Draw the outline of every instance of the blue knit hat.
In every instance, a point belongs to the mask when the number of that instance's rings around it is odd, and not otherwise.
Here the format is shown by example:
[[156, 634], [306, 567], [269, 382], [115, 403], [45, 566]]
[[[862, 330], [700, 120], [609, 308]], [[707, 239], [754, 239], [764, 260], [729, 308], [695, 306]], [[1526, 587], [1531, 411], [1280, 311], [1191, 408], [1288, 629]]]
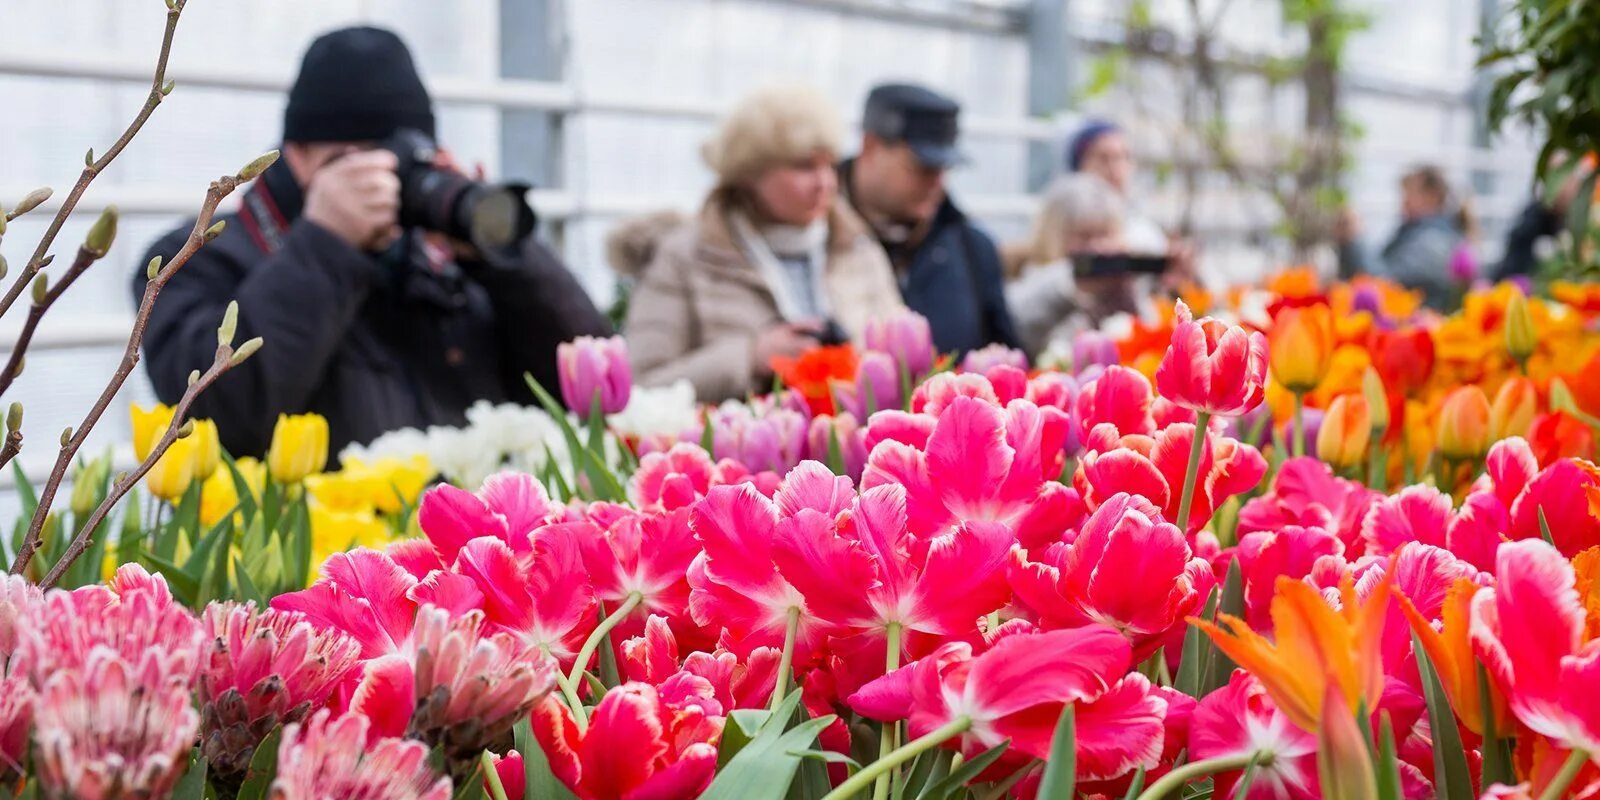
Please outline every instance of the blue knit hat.
[[1086, 122], [1068, 141], [1065, 156], [1066, 167], [1069, 172], [1077, 172], [1081, 170], [1084, 157], [1090, 146], [1103, 135], [1122, 132], [1120, 126], [1107, 120], [1097, 119]]

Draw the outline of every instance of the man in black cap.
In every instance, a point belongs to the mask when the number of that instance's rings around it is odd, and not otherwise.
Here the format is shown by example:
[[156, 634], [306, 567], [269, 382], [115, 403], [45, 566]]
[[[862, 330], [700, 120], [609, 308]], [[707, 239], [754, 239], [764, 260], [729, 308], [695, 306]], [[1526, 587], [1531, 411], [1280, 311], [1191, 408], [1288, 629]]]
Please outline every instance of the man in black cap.
[[894, 265], [906, 305], [929, 319], [935, 344], [941, 352], [972, 350], [995, 342], [1017, 348], [1019, 341], [1004, 299], [1000, 259], [994, 242], [957, 208], [944, 188], [945, 173], [965, 159], [957, 147], [959, 106], [955, 102], [919, 85], [887, 84], [873, 88], [867, 99], [863, 122], [863, 139], [859, 155], [841, 164], [841, 184], [854, 208], [870, 223]]
[[[332, 450], [400, 427], [463, 423], [465, 409], [477, 399], [533, 401], [522, 375], [531, 373], [546, 386], [556, 386], [556, 344], [579, 335], [604, 335], [610, 327], [557, 257], [528, 234], [505, 248], [481, 249], [439, 233], [400, 226], [401, 187], [396, 154], [376, 145], [403, 130], [434, 138], [432, 104], [403, 41], [387, 30], [358, 26], [325, 34], [308, 48], [285, 110], [282, 157], [249, 188], [221, 236], [200, 250], [170, 281], [154, 307], [144, 341], [147, 369], [158, 398], [172, 404], [183, 394], [190, 370], [209, 366], [216, 345], [215, 330], [229, 301], [237, 300], [239, 340], [264, 336], [263, 349], [200, 396], [192, 413], [215, 420], [223, 443], [235, 456], [265, 452], [278, 414], [316, 412], [328, 418]], [[174, 257], [193, 225], [190, 221], [156, 242], [147, 256]], [[143, 293], [143, 264], [133, 282], [135, 297]]]

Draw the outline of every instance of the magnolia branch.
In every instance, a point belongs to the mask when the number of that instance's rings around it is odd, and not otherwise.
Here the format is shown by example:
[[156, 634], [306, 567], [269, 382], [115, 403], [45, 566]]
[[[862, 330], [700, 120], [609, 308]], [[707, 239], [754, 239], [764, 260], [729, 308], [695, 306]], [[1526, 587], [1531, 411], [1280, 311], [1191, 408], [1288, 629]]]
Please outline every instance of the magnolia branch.
[[[73, 264], [57, 283], [41, 294], [36, 296], [10, 356], [0, 376], [0, 396], [4, 393], [21, 372], [24, 364], [24, 355], [43, 316], [54, 303], [88, 267], [105, 255], [105, 249], [95, 249], [86, 243], [80, 247]], [[114, 220], [114, 210], [111, 215]]]
[[92, 536], [114, 507], [154, 466], [176, 440], [192, 433], [192, 426], [185, 430], [189, 409], [198, 396], [224, 373], [250, 355], [254, 347], [248, 342], [238, 350], [239, 358], [230, 343], [219, 343], [212, 365], [190, 384], [174, 408], [172, 421], [144, 459], [133, 472], [122, 475], [115, 483], [100, 504], [95, 508], [62, 555], [40, 584], [41, 588], [48, 588], [54, 585], [93, 542]]
[[2, 445], [0, 443], [0, 468], [6, 466], [20, 451], [22, 445], [23, 435], [20, 427], [8, 428]]
[[33, 253], [13, 284], [0, 301], [0, 317], [7, 312], [40, 270], [48, 263], [47, 253], [62, 227], [91, 183], [127, 146], [173, 87], [165, 78], [169, 56], [177, 23], [187, 0], [169, 0], [163, 39], [149, 94], [142, 108], [117, 140], [97, 159], [93, 159], [93, 149], [87, 154], [85, 167], [73, 189], [68, 193]]
[[[38, 505], [11, 569], [12, 574], [21, 574], [26, 568], [40, 544], [43, 529], [55, 497], [75, 456], [100, 418], [119, 392], [140, 359], [140, 347], [156, 299], [162, 289], [185, 263], [206, 243], [220, 233], [222, 224], [211, 225], [217, 206], [238, 186], [258, 176], [278, 157], [275, 150], [254, 160], [236, 175], [222, 177], [212, 182], [190, 234], [174, 258], [152, 274], [146, 284], [121, 361], [116, 371], [80, 425], [63, 433], [62, 445], [49, 477], [41, 491]], [[153, 270], [160, 265], [159, 259], [150, 263]], [[240, 346], [241, 354], [246, 355], [244, 346]]]

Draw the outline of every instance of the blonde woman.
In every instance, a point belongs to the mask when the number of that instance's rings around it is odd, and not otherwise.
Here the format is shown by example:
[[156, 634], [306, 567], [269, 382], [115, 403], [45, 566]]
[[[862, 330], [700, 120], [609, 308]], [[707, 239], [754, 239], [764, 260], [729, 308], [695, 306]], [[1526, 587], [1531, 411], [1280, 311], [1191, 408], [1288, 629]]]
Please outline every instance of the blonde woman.
[[1037, 355], [1054, 343], [1066, 341], [1077, 331], [1098, 325], [1105, 318], [1118, 313], [1140, 314], [1146, 312], [1153, 289], [1148, 279], [1129, 275], [1076, 279], [1069, 256], [1090, 253], [1117, 254], [1127, 250], [1123, 234], [1124, 208], [1120, 195], [1102, 179], [1086, 172], [1060, 176], [1045, 190], [1030, 240], [1015, 257], [1016, 265], [1005, 292], [1019, 335], [1030, 355]]
[[643, 385], [663, 385], [688, 378], [702, 401], [714, 402], [743, 395], [769, 385], [773, 356], [792, 355], [840, 335], [858, 338], [868, 319], [900, 309], [902, 303], [887, 258], [867, 229], [839, 198], [836, 171], [842, 126], [830, 104], [818, 92], [803, 88], [772, 88], [747, 97], [734, 108], [702, 152], [717, 179], [696, 220], [664, 239], [631, 297], [625, 329], [636, 376]]

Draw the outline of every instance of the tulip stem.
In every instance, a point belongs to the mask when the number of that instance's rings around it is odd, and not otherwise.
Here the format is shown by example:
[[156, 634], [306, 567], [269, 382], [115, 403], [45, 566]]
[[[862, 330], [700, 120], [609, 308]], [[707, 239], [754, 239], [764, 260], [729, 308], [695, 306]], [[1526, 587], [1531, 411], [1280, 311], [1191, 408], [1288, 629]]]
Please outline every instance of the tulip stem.
[[884, 774], [920, 754], [964, 733], [970, 729], [972, 722], [970, 718], [962, 716], [897, 749], [868, 765], [824, 796], [821, 800], [842, 800], [853, 797], [874, 783], [880, 774]]
[[786, 693], [792, 665], [794, 650], [798, 633], [800, 610], [797, 606], [788, 609], [783, 648], [781, 654], [775, 686], [769, 707], [775, 712], [781, 704]]
[[509, 800], [506, 791], [493, 762], [490, 752], [486, 750], [482, 753], [480, 760], [491, 800]]
[[1263, 750], [1245, 752], [1192, 762], [1172, 770], [1150, 785], [1138, 796], [1137, 800], [1159, 800], [1184, 786], [1188, 781], [1227, 771], [1244, 769], [1252, 764], [1259, 766], [1269, 766], [1275, 758], [1271, 752]]
[[555, 679], [572, 713], [574, 723], [580, 734], [586, 732], [587, 726], [587, 717], [583, 703], [577, 692], [573, 682], [569, 681], [560, 671], [556, 670]]
[[1293, 453], [1294, 457], [1304, 457], [1306, 450], [1306, 432], [1304, 424], [1304, 394], [1296, 391], [1293, 395], [1293, 414], [1294, 436], [1292, 444]]
[[1178, 512], [1177, 527], [1187, 534], [1190, 514], [1199, 465], [1202, 458], [1208, 437], [1208, 430], [1211, 413], [1206, 411], [1198, 411], [1196, 420], [1193, 440]]
[[[898, 622], [891, 622], [886, 626], [887, 638], [885, 668], [885, 675], [899, 668], [902, 625]], [[880, 738], [879, 761], [883, 760], [899, 746], [899, 721], [884, 722]], [[889, 771], [880, 775], [874, 786], [873, 800], [885, 800], [889, 792], [891, 775]]]
[[582, 646], [567, 678], [568, 683], [575, 684], [579, 681], [588, 663], [602, 642], [605, 641], [611, 630], [632, 612], [643, 599], [639, 592], [631, 592], [617, 609], [606, 617], [587, 638]]
[[1370, 444], [1371, 452], [1368, 467], [1367, 484], [1370, 488], [1381, 491], [1385, 490], [1388, 484], [1387, 469], [1387, 451], [1383, 442], [1385, 429], [1374, 427]]
[[1591, 757], [1589, 753], [1581, 749], [1573, 749], [1558, 772], [1540, 795], [1538, 800], [1558, 800], [1565, 795], [1566, 790], [1576, 778]]

